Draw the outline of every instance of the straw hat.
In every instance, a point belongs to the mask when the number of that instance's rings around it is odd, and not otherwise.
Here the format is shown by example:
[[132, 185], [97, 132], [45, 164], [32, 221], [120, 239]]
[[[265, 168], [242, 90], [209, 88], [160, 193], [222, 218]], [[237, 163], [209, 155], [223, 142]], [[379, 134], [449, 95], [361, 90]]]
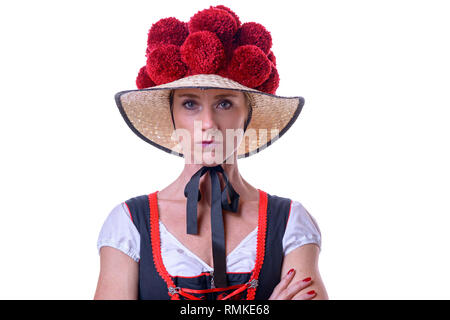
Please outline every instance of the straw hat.
[[170, 92], [175, 89], [192, 88], [209, 88], [235, 90], [245, 92], [250, 101], [251, 111], [242, 142], [237, 150], [237, 158], [248, 157], [266, 148], [283, 135], [297, 119], [304, 104], [304, 98], [299, 96], [291, 97], [284, 97], [275, 95], [280, 79], [276, 67], [275, 54], [271, 51], [272, 41], [270, 33], [263, 25], [255, 22], [242, 23], [237, 15], [230, 9], [222, 5], [218, 5], [199, 11], [191, 17], [187, 23], [172, 17], [161, 19], [152, 25], [148, 33], [146, 53], [146, 63], [139, 71], [136, 80], [137, 89], [118, 92], [115, 96], [116, 103], [124, 119], [133, 132], [145, 141], [156, 147], [169, 153], [183, 157], [182, 146], [174, 137], [174, 126], [170, 106]]

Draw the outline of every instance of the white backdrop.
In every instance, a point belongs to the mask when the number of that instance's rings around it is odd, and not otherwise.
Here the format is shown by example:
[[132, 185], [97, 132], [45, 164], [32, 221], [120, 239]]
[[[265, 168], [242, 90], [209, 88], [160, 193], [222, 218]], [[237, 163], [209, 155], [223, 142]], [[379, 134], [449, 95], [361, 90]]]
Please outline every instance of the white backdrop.
[[1, 96], [0, 137], [1, 141], [0, 194], [2, 204], [0, 226], [0, 299], [93, 299], [100, 265], [96, 242], [103, 221], [115, 205], [131, 197], [162, 189], [177, 177], [183, 166], [182, 159], [158, 150], [140, 139], [126, 126], [114, 102], [114, 93], [134, 88], [138, 69], [145, 64], [146, 37], [151, 24], [170, 15], [186, 21], [199, 10], [218, 4], [229, 6], [244, 22], [257, 21], [271, 32], [281, 80], [277, 94], [285, 96], [303, 96], [306, 102], [300, 117], [290, 130], [271, 147], [239, 163], [242, 175], [253, 185], [268, 192], [300, 201], [316, 219], [321, 229], [323, 245], [320, 257], [320, 270], [331, 299], [450, 299], [450, 259], [448, 247], [450, 240], [450, 172], [449, 165], [450, 75], [449, 9], [447, 1], [349, 1], [198, 1], [8, 1], [0, 4], [0, 66]]

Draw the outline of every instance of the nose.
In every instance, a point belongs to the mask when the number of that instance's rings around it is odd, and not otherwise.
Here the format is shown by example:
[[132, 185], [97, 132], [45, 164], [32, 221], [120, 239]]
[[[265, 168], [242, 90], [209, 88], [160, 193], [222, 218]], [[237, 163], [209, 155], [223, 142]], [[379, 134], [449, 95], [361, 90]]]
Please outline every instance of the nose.
[[202, 110], [200, 114], [200, 119], [198, 119], [202, 121], [201, 125], [202, 129], [202, 131], [205, 131], [213, 129], [217, 129], [217, 125], [215, 117], [216, 116], [213, 109], [206, 104], [204, 104]]

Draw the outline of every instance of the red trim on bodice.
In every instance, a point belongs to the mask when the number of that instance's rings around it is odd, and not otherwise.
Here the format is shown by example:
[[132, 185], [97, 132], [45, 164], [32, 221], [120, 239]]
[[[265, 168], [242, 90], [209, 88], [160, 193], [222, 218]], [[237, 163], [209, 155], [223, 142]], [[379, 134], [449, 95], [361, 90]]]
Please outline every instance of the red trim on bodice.
[[255, 265], [251, 273], [250, 279], [247, 283], [235, 285], [224, 288], [215, 288], [198, 290], [176, 287], [171, 276], [167, 271], [163, 263], [161, 252], [159, 225], [159, 217], [157, 191], [148, 195], [150, 208], [150, 237], [154, 263], [158, 273], [166, 283], [168, 288], [168, 292], [172, 300], [180, 300], [180, 295], [192, 300], [204, 300], [189, 293], [195, 293], [200, 294], [205, 293], [225, 291], [235, 289], [234, 291], [227, 295], [224, 294], [220, 295], [218, 300], [226, 300], [248, 289], [247, 300], [254, 300], [260, 272], [264, 261], [265, 251], [265, 243], [267, 227], [267, 204], [268, 200], [267, 193], [259, 189], [259, 195], [258, 229], [257, 234], [257, 252]]

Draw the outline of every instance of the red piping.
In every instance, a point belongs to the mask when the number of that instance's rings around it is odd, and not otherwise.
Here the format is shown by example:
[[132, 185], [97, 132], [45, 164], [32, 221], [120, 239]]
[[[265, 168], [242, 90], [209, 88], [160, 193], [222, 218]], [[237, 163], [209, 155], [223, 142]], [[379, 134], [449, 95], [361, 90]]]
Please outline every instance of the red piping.
[[130, 218], [133, 223], [133, 219], [131, 213], [131, 212], [126, 202], [123, 203], [126, 205], [129, 215]]
[[[258, 280], [260, 271], [262, 267], [264, 261], [265, 249], [265, 242], [267, 226], [267, 206], [268, 200], [267, 193], [259, 189], [259, 208], [258, 221], [257, 244], [257, 250], [256, 261], [253, 273], [249, 281]], [[247, 300], [254, 300], [256, 292], [256, 286], [253, 286], [248, 289], [247, 296]]]
[[[160, 248], [159, 220], [159, 216], [157, 200], [157, 195], [158, 191], [155, 192], [150, 194], [149, 193], [150, 217], [150, 231], [151, 241], [153, 256], [154, 263], [157, 271], [166, 283], [169, 288], [176, 288], [162, 261], [162, 258]], [[180, 300], [179, 295], [175, 293], [170, 295], [171, 295], [171, 300]]]
[[257, 241], [257, 252], [255, 266], [252, 272], [249, 282], [224, 288], [217, 288], [198, 290], [176, 287], [170, 275], [164, 266], [160, 250], [159, 215], [157, 197], [158, 191], [149, 194], [150, 216], [150, 233], [153, 256], [154, 263], [157, 271], [162, 278], [166, 283], [169, 289], [169, 294], [172, 300], [180, 300], [180, 295], [192, 300], [203, 300], [188, 293], [201, 293], [216, 292], [237, 289], [219, 300], [226, 300], [248, 288], [247, 300], [254, 300], [259, 274], [264, 261], [265, 249], [265, 242], [267, 226], [267, 193], [259, 189], [259, 195], [258, 222]]

